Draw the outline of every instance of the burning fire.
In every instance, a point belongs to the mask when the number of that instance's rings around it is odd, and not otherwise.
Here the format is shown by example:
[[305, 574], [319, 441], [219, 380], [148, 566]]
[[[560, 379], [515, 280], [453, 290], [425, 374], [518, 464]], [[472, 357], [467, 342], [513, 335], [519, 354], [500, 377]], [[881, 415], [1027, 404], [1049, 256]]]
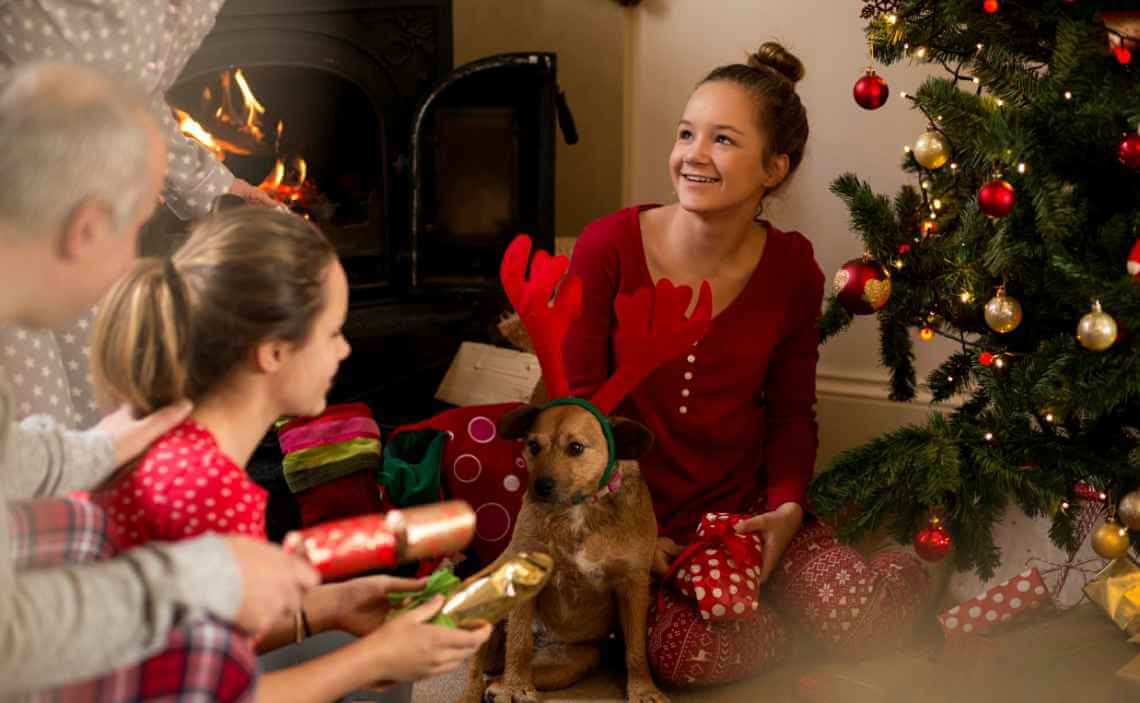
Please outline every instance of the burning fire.
[[[222, 162], [228, 154], [250, 156], [258, 146], [266, 145], [266, 137], [262, 124], [266, 109], [256, 96], [241, 68], [220, 74], [220, 100], [211, 117], [220, 125], [216, 130], [234, 134], [228, 139], [217, 136], [186, 112], [178, 108], [174, 109], [180, 131], [209, 150]], [[280, 146], [285, 123], [278, 120], [273, 148], [277, 161], [258, 187], [276, 200], [289, 205], [303, 205], [316, 196], [315, 186], [307, 178], [308, 164], [300, 155], [282, 156]], [[213, 102], [214, 94], [207, 86], [203, 91], [203, 104], [208, 105]], [[248, 146], [238, 142], [249, 142]]]

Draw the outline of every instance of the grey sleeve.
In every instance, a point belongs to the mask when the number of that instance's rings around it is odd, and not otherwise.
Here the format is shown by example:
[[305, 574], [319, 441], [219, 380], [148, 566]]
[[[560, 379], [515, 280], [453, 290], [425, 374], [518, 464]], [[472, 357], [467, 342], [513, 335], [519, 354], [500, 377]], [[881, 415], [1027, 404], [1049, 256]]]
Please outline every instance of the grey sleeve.
[[208, 613], [232, 622], [240, 606], [242, 586], [237, 564], [228, 546], [219, 537], [209, 536], [171, 545], [155, 544], [133, 549], [105, 562], [16, 571], [7, 557], [4, 528], [0, 529], [0, 636], [0, 701], [11, 695], [83, 680], [138, 662], [163, 648], [172, 629]]
[[168, 152], [168, 167], [163, 193], [167, 205], [180, 219], [187, 220], [208, 214], [215, 199], [228, 192], [235, 179], [232, 173], [206, 149], [181, 133], [164, 96], [158, 95], [152, 99], [151, 108], [159, 121]]
[[93, 487], [115, 471], [114, 450], [109, 435], [97, 430], [77, 431], [66, 430], [48, 416], [32, 416], [18, 424], [10, 426], [7, 439], [7, 453], [0, 476], [0, 491], [7, 500], [14, 500], [59, 495], [75, 490], [85, 490]]

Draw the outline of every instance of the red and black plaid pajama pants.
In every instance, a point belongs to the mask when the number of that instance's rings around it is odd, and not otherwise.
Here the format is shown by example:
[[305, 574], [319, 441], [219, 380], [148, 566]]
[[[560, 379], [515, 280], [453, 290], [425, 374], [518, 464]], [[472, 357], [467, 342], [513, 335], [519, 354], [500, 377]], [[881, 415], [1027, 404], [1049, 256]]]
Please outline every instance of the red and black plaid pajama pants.
[[[71, 703], [192, 703], [252, 701], [257, 675], [257, 658], [249, 642], [240, 632], [218, 621], [204, 619], [173, 630], [169, 637], [165, 649], [138, 664], [119, 669], [99, 678], [36, 694], [35, 701]], [[13, 532], [13, 555], [17, 570], [44, 568], [66, 562], [87, 562], [113, 557], [114, 550], [108, 537], [106, 517], [99, 508], [82, 500], [53, 499], [10, 504]]]

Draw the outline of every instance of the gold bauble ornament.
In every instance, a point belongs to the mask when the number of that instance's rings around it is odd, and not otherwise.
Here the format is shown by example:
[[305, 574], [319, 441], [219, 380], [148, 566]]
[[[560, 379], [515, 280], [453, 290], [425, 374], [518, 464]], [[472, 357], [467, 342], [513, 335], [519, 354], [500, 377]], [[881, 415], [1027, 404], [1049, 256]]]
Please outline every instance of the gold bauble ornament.
[[914, 155], [919, 164], [928, 169], [939, 169], [950, 160], [950, 147], [944, 136], [933, 128], [921, 134], [914, 143], [913, 150]]
[[998, 333], [1009, 333], [1018, 327], [1022, 320], [1022, 310], [1020, 304], [1015, 298], [1005, 295], [1004, 289], [999, 289], [996, 295], [986, 303], [984, 310], [984, 317], [989, 327]]
[[1099, 301], [1094, 301], [1091, 312], [1082, 317], [1077, 327], [1076, 335], [1082, 346], [1092, 351], [1103, 351], [1111, 347], [1116, 340], [1118, 332], [1117, 325], [1112, 316], [1104, 312]]
[[1127, 530], [1118, 523], [1113, 517], [1109, 516], [1102, 525], [1095, 530], [1091, 537], [1091, 544], [1094, 551], [1104, 559], [1115, 559], [1123, 556], [1128, 552], [1130, 544]]
[[1126, 494], [1122, 498], [1118, 506], [1117, 515], [1124, 526], [1131, 530], [1140, 530], [1140, 489]]

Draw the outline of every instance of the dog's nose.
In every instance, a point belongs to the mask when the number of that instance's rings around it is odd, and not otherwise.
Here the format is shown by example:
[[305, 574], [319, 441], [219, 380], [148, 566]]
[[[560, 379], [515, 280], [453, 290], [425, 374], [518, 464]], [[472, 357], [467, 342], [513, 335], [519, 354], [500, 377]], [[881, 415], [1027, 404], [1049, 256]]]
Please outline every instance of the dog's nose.
[[555, 485], [553, 480], [549, 478], [540, 478], [535, 481], [534, 488], [536, 495], [541, 498], [548, 498], [552, 495]]

